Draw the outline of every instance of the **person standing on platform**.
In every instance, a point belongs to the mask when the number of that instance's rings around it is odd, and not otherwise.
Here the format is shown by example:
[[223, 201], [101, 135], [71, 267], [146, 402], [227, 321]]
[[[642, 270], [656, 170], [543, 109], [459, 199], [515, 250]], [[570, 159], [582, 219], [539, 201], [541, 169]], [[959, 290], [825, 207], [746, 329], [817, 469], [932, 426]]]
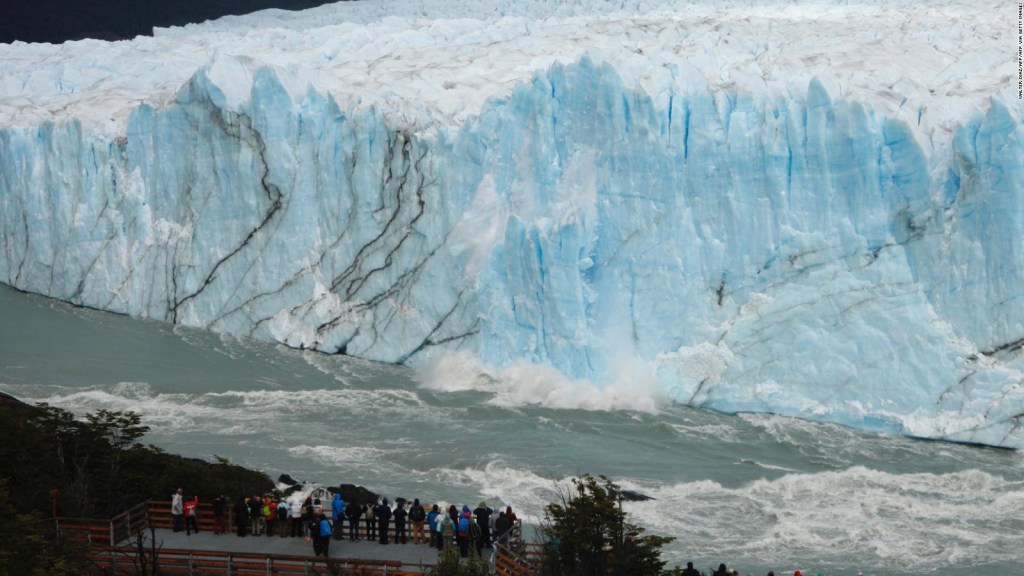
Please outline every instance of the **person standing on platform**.
[[506, 548], [509, 546], [509, 537], [513, 526], [505, 511], [500, 511], [495, 524], [495, 536], [497, 543]]
[[183, 509], [183, 492], [182, 488], [178, 488], [176, 492], [172, 496], [171, 503], [172, 527], [174, 533], [182, 531]]
[[289, 504], [289, 512], [291, 520], [291, 537], [303, 537], [303, 526], [302, 517], [303, 515], [301, 502], [297, 500], [292, 500]]
[[195, 495], [193, 499], [184, 503], [183, 507], [184, 511], [186, 530], [186, 535], [190, 536], [192, 531], [199, 533], [197, 522], [197, 509], [199, 500], [198, 495]]
[[440, 538], [437, 525], [441, 514], [438, 505], [434, 504], [431, 510], [426, 516], [430, 534], [430, 538], [429, 542], [432, 548], [440, 548], [439, 543], [439, 538]]
[[370, 542], [376, 539], [376, 507], [371, 503], [367, 503], [365, 506], [364, 516], [367, 532], [367, 538]]
[[359, 524], [362, 513], [362, 507], [356, 504], [354, 500], [347, 503], [344, 512], [349, 524], [349, 535], [351, 541], [359, 541]]
[[457, 528], [456, 524], [454, 523], [449, 515], [443, 515], [439, 517], [438, 521], [440, 537], [438, 549], [443, 550], [452, 544], [453, 538]]
[[344, 511], [346, 504], [345, 500], [341, 496], [340, 492], [335, 492], [333, 498], [331, 515], [333, 522], [333, 538], [340, 540], [344, 537], [343, 528], [345, 516]]
[[279, 537], [283, 538], [288, 536], [288, 531], [290, 519], [290, 510], [286, 500], [283, 497], [278, 503], [276, 513]]
[[469, 527], [471, 514], [468, 505], [464, 505], [462, 514], [459, 519], [457, 531], [457, 541], [461, 558], [468, 558], [469, 554]]
[[398, 544], [399, 543], [404, 544], [407, 542], [405, 525], [408, 514], [405, 508], [405, 502], [400, 500], [397, 505], [393, 513], [395, 529], [394, 543]]
[[234, 508], [235, 520], [237, 530], [237, 534], [240, 538], [246, 536], [246, 531], [249, 527], [248, 507], [244, 496], [240, 496]]
[[409, 520], [412, 526], [412, 540], [415, 545], [427, 541], [424, 536], [423, 531], [426, 518], [426, 513], [418, 498], [413, 501], [412, 507], [409, 512]]
[[481, 546], [486, 547], [491, 547], [491, 535], [490, 531], [492, 508], [488, 507], [486, 501], [482, 501], [479, 505], [473, 512], [475, 516], [481, 532]]
[[383, 545], [388, 544], [388, 536], [390, 520], [392, 515], [392, 512], [387, 498], [383, 498], [382, 502], [377, 508], [376, 515], [378, 522], [377, 528], [379, 537], [379, 543]]
[[277, 502], [272, 498], [268, 498], [264, 502], [263, 512], [265, 529], [267, 537], [272, 537], [274, 532], [274, 527], [276, 523], [277, 515]]
[[262, 533], [263, 520], [262, 505], [262, 501], [258, 495], [254, 495], [249, 499], [248, 506], [248, 514], [250, 522], [250, 533], [254, 536], [260, 536]]
[[213, 529], [215, 535], [220, 535], [226, 533], [226, 518], [225, 514], [226, 510], [226, 499], [223, 494], [219, 494], [213, 501], [212, 507], [213, 511]]
[[323, 517], [322, 510], [318, 507], [307, 513], [305, 518], [306, 528], [306, 536], [304, 537], [306, 541], [312, 541], [313, 546], [314, 556], [320, 556], [322, 551], [323, 541], [320, 535], [320, 521]]
[[325, 515], [321, 514], [319, 516], [319, 528], [318, 533], [321, 540], [321, 554], [325, 557], [329, 557], [329, 551], [333, 529], [330, 520]]

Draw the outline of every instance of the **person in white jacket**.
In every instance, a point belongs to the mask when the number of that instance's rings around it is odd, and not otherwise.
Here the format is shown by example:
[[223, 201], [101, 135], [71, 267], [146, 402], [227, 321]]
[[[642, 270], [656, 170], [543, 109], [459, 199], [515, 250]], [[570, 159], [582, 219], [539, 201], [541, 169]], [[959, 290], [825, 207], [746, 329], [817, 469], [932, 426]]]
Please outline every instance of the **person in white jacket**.
[[178, 488], [176, 492], [172, 495], [171, 504], [171, 513], [173, 521], [173, 532], [178, 532], [182, 530], [182, 522], [184, 510], [183, 505], [183, 488]]

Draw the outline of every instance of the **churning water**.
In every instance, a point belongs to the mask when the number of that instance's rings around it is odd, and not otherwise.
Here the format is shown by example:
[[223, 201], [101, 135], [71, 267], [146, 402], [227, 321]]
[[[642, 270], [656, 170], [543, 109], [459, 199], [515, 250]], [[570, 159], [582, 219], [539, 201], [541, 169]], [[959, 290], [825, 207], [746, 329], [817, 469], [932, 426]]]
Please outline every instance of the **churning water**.
[[[330, 484], [359, 483], [389, 496], [513, 506], [527, 520], [538, 521], [560, 482], [583, 472], [607, 475], [625, 487], [650, 495], [654, 500], [624, 505], [634, 520], [653, 532], [678, 538], [665, 549], [672, 564], [692, 560], [699, 569], [725, 562], [746, 574], [798, 570], [831, 574], [1024, 574], [1024, 462], [1019, 452], [866, 434], [837, 426], [763, 414], [725, 415], [676, 406], [664, 406], [656, 413], [495, 405], [499, 381], [482, 390], [443, 391], [422, 385], [413, 370], [307, 352], [78, 308], [0, 287], [0, 388], [31, 403], [44, 401], [82, 414], [102, 408], [137, 411], [152, 430], [145, 440], [173, 452], [209, 459], [218, 454], [244, 466]], [[466, 377], [453, 369], [452, 381]]]

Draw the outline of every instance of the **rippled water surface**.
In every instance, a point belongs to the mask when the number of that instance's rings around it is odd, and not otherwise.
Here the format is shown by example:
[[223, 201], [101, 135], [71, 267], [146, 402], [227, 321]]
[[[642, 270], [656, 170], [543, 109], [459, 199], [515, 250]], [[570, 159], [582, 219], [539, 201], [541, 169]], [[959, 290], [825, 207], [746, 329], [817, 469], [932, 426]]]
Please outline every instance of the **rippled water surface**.
[[723, 562], [752, 574], [798, 570], [830, 574], [1024, 574], [1024, 462], [1019, 452], [865, 434], [837, 426], [761, 414], [724, 415], [670, 405], [653, 412], [562, 410], [528, 406], [494, 406], [492, 392], [443, 392], [421, 386], [412, 370], [306, 352], [72, 307], [0, 287], [0, 388], [27, 401], [48, 402], [81, 414], [102, 408], [138, 411], [151, 430], [146, 440], [170, 451], [208, 459], [218, 455], [247, 466], [326, 483], [356, 482], [391, 496], [512, 506], [529, 521], [541, 518], [543, 505], [555, 497], [556, 484], [578, 473], [605, 474], [630, 489], [650, 495], [655, 500], [625, 505], [636, 521], [653, 532], [678, 538], [666, 550], [673, 564], [692, 560], [699, 569]]

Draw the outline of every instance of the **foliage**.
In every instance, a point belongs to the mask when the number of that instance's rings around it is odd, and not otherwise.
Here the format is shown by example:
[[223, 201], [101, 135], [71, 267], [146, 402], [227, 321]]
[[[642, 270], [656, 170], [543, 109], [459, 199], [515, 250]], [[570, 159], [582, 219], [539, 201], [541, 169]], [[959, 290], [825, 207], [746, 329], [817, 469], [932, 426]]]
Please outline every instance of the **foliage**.
[[436, 564], [430, 572], [431, 576], [486, 576], [490, 574], [488, 562], [479, 555], [474, 548], [470, 546], [470, 554], [466, 561], [461, 561], [457, 546], [449, 545], [439, 553]]
[[75, 560], [76, 556], [68, 545], [55, 538], [49, 522], [44, 522], [37, 513], [19, 514], [11, 504], [6, 480], [0, 479], [0, 520], [0, 574], [18, 574], [28, 576], [73, 576], [81, 573], [83, 567]]
[[660, 559], [660, 549], [674, 538], [642, 534], [644, 529], [628, 521], [618, 498], [619, 487], [603, 475], [598, 480], [588, 474], [572, 480], [570, 492], [561, 494], [561, 501], [545, 506], [545, 520], [540, 529], [544, 542], [542, 575], [585, 576], [626, 575], [633, 576], [660, 575], [665, 573], [665, 562]]
[[67, 411], [43, 404], [37, 407], [25, 405], [0, 407], [0, 434], [5, 440], [0, 446], [0, 478], [6, 478], [11, 506], [21, 514], [42, 510], [48, 516], [53, 504], [50, 490], [59, 490], [55, 504], [59, 515], [108, 518], [149, 498], [168, 499], [179, 486], [207, 501], [222, 493], [229, 495], [265, 493], [274, 487], [267, 475], [224, 462], [212, 463], [170, 454], [138, 442], [148, 430], [136, 413], [101, 410], [79, 422]]

